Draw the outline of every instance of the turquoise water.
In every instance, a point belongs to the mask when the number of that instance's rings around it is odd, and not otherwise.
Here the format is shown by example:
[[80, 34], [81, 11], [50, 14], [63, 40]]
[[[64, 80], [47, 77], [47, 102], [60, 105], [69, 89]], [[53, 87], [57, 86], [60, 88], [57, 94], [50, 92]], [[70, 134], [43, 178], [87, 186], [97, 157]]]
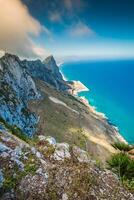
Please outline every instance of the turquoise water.
[[63, 64], [61, 68], [62, 72], [68, 80], [79, 80], [90, 89], [90, 92], [82, 92], [78, 95], [85, 96], [89, 100], [90, 104], [96, 107], [98, 111], [105, 113], [108, 118], [110, 122], [119, 128], [120, 132], [129, 143], [134, 143], [134, 61], [119, 61], [90, 61], [72, 62]]

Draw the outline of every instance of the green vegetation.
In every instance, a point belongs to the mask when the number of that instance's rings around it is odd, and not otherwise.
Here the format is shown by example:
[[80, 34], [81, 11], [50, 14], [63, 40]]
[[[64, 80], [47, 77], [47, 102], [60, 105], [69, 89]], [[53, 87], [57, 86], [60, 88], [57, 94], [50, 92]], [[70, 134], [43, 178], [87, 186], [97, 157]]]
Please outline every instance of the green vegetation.
[[6, 177], [6, 178], [3, 185], [3, 189], [6, 190], [10, 189], [15, 187], [16, 183], [16, 179], [12, 176], [8, 176], [10, 177]]
[[4, 120], [4, 119], [0, 117], [0, 121], [12, 134], [25, 141], [26, 143], [27, 141], [28, 143], [29, 137], [22, 132], [20, 128], [19, 128], [15, 125], [11, 125]]
[[114, 148], [119, 150], [122, 151], [126, 152], [132, 150], [134, 147], [133, 145], [131, 145], [121, 142], [117, 142], [112, 145]]
[[17, 137], [25, 141], [26, 142], [30, 141], [29, 140], [29, 137], [22, 132], [21, 129], [20, 129], [16, 126], [11, 126], [12, 135], [13, 134], [17, 136]]
[[25, 171], [25, 175], [30, 174], [34, 175], [36, 171], [38, 168], [39, 167], [35, 164], [28, 164], [30, 163], [26, 164], [24, 169]]
[[133, 191], [134, 189], [134, 161], [129, 155], [124, 152], [120, 152], [120, 153], [113, 155], [109, 161], [107, 162], [109, 167], [109, 169], [110, 169], [118, 175], [120, 179], [123, 183], [125, 185], [130, 189], [130, 187]]

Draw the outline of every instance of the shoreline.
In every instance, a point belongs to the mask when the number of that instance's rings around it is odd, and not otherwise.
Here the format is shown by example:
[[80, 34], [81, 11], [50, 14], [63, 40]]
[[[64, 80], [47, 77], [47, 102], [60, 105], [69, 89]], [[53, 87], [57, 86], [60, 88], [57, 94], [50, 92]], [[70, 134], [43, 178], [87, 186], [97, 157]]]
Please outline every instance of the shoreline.
[[[66, 78], [62, 71], [60, 69], [60, 73], [62, 74], [64, 81], [68, 82], [66, 83], [72, 83], [70, 82], [74, 83], [74, 87], [77, 86], [78, 87], [73, 89], [75, 90], [74, 94], [72, 94], [73, 96], [77, 98], [88, 107], [89, 107], [92, 112], [100, 117], [102, 117], [104, 119], [108, 120], [108, 119], [105, 114], [105, 113], [97, 111], [97, 108], [94, 106], [90, 105], [90, 102], [89, 101], [86, 97], [77, 95], [81, 92], [90, 92], [90, 89], [87, 87], [80, 81], [78, 80], [77, 82], [76, 80], [70, 81]], [[61, 64], [58, 64], [59, 70], [60, 68], [65, 63], [59, 63]], [[115, 126], [117, 129], [119, 128]], [[78, 82], [78, 86], [77, 84]], [[76, 82], [76, 85], [75, 84]]]
[[78, 80], [75, 80], [69, 81], [68, 80], [66, 81], [67, 83], [71, 88], [69, 92], [74, 96], [79, 96], [77, 95], [81, 92], [89, 92], [90, 91], [83, 83]]
[[[96, 107], [91, 105], [90, 104], [89, 100], [84, 96], [79, 96], [79, 93], [82, 92], [88, 92], [90, 91], [89, 88], [86, 87], [82, 82], [78, 80], [79, 81], [73, 80], [75, 81], [69, 81], [61, 71], [60, 69], [60, 73], [62, 74], [64, 80], [68, 83], [72, 83], [74, 88], [73, 87], [73, 92], [71, 92], [71, 95], [78, 99], [79, 100], [86, 105], [93, 114], [98, 118], [100, 118], [101, 117], [104, 121], [105, 119], [107, 123], [114, 129], [116, 138], [120, 140], [119, 141], [123, 142], [127, 144], [129, 143], [126, 140], [119, 131], [119, 128], [115, 125], [112, 124], [112, 122], [110, 122], [108, 118], [105, 114], [105, 113], [99, 111], [98, 112]], [[58, 65], [59, 69], [61, 68], [64, 63], [60, 63], [62, 64]], [[76, 89], [75, 87], [76, 85]]]
[[125, 138], [124, 138], [120, 132], [118, 127], [117, 126], [112, 124], [109, 120], [107, 116], [106, 117], [105, 113], [97, 111], [97, 108], [94, 106], [90, 105], [90, 104], [89, 100], [85, 97], [75, 96], [77, 98], [86, 105], [89, 109], [98, 119], [102, 118], [104, 120], [113, 128], [115, 136], [119, 141], [124, 143], [128, 144], [128, 143]]

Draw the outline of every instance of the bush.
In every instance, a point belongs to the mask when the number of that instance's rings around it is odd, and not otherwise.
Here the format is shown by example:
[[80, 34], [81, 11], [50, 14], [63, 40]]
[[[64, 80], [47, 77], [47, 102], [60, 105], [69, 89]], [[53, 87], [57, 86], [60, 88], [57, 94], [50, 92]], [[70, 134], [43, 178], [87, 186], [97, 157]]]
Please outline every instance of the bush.
[[114, 148], [119, 150], [122, 151], [126, 152], [132, 150], [134, 147], [133, 145], [131, 145], [121, 142], [117, 142], [111, 145], [114, 147]]
[[123, 152], [113, 155], [109, 161], [107, 161], [109, 168], [110, 169], [117, 174], [122, 182], [130, 188], [133, 188], [134, 190], [134, 160], [129, 157], [130, 156]]
[[120, 153], [113, 155], [111, 159], [107, 162], [110, 169], [119, 175], [119, 177], [123, 177], [125, 174], [128, 167], [128, 163], [130, 162], [130, 158], [124, 153]]

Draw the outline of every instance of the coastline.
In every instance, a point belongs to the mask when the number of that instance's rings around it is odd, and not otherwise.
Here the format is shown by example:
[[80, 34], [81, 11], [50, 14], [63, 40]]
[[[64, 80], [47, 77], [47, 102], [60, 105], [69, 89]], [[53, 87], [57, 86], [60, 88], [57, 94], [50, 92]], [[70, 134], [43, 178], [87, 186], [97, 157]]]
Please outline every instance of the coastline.
[[[128, 143], [125, 139], [121, 134], [119, 131], [119, 128], [111, 123], [108, 118], [105, 114], [105, 113], [97, 111], [97, 108], [94, 106], [90, 105], [90, 103], [88, 99], [84, 96], [79, 96], [80, 91], [81, 92], [85, 92], [84, 91], [88, 92], [91, 90], [88, 88], [81, 82], [78, 80], [77, 82], [76, 80], [70, 81], [66, 78], [62, 71], [60, 69], [60, 73], [62, 74], [64, 80], [69, 84], [73, 85], [73, 89], [72, 87], [73, 92], [71, 91], [69, 91], [71, 94], [73, 96], [86, 105], [89, 109], [96, 117], [97, 118], [105, 120], [113, 129], [115, 134], [115, 136], [118, 140], [127, 144]], [[58, 65], [59, 69], [61, 68], [64, 63], [62, 63]]]
[[71, 89], [68, 91], [74, 96], [79, 96], [77, 95], [81, 92], [85, 92], [84, 91], [88, 92], [89, 90], [82, 82], [74, 80], [70, 81], [67, 80], [67, 84], [69, 85]]
[[[100, 117], [102, 117], [104, 119], [108, 120], [108, 119], [104, 113], [102, 112], [97, 111], [97, 108], [94, 106], [90, 105], [90, 104], [89, 100], [85, 97], [83, 96], [79, 96], [79, 93], [82, 92], [87, 91], [85, 92], [90, 92], [90, 89], [87, 87], [81, 82], [78, 80], [77, 82], [76, 80], [70, 81], [65, 76], [61, 70], [60, 71], [61, 75], [62, 74], [64, 80], [68, 82], [69, 84], [71, 83], [75, 84], [73, 85], [74, 87], [74, 91], [72, 95], [78, 99], [88, 107], [92, 112]], [[64, 63], [63, 62], [59, 64], [58, 65], [59, 69], [61, 68]], [[117, 127], [116, 127], [117, 129], [119, 128]]]

